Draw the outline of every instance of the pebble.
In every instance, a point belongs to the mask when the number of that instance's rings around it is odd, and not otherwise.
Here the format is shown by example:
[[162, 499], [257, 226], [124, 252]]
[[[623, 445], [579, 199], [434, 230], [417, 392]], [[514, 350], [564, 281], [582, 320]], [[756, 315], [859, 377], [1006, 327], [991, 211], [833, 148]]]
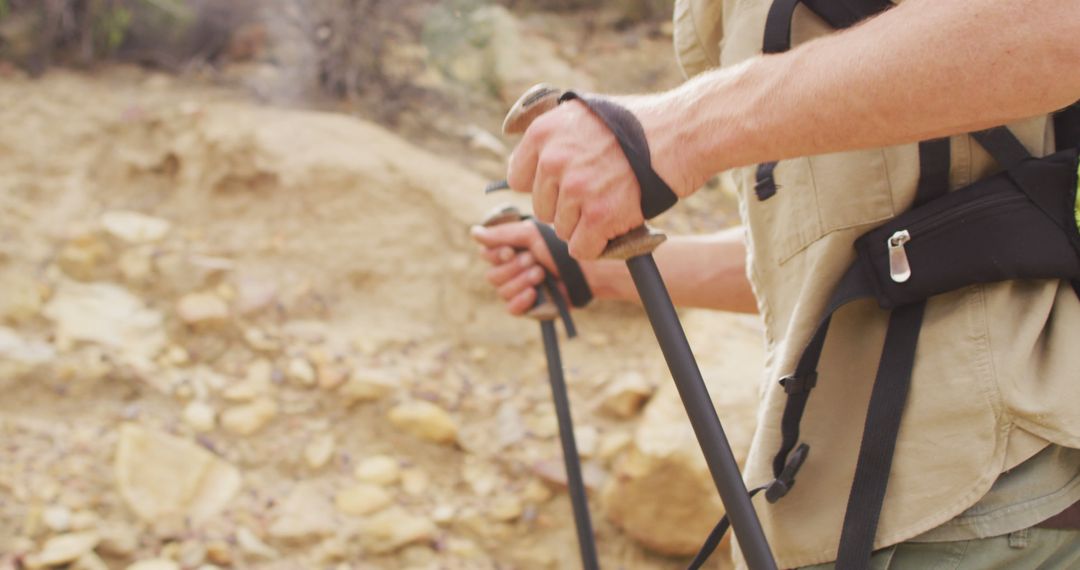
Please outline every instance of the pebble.
[[360, 483], [338, 493], [335, 498], [335, 505], [340, 512], [350, 515], [360, 516], [367, 515], [387, 507], [394, 501], [391, 495], [380, 486], [366, 483]]
[[287, 365], [286, 375], [288, 379], [303, 387], [315, 387], [317, 379], [315, 369], [307, 359], [301, 358], [292, 358]]
[[641, 373], [634, 371], [629, 371], [616, 376], [601, 395], [601, 408], [605, 411], [620, 418], [626, 419], [636, 416], [646, 402], [654, 393], [655, 387], [650, 384]]
[[432, 512], [432, 520], [439, 525], [445, 525], [451, 523], [454, 519], [457, 513], [457, 509], [453, 506], [444, 504], [436, 507]]
[[37, 561], [44, 566], [56, 566], [73, 562], [82, 556], [93, 551], [101, 539], [99, 534], [93, 531], [57, 535], [46, 541], [37, 557]]
[[268, 332], [255, 327], [247, 327], [243, 333], [243, 337], [246, 343], [254, 350], [266, 353], [274, 353], [281, 350], [281, 340], [274, 335]]
[[[242, 552], [248, 555], [264, 559], [274, 559], [280, 556], [278, 552], [263, 541], [256, 534], [246, 527], [239, 527], [236, 532], [236, 541], [238, 546]], [[226, 550], [224, 555], [210, 556], [211, 561], [218, 564], [228, 565], [232, 563], [232, 555], [227, 549], [227, 545], [222, 543]], [[208, 548], [208, 556], [211, 554]]]
[[324, 390], [333, 390], [345, 384], [349, 377], [349, 370], [346, 366], [336, 363], [322, 363], [317, 368], [317, 385]]
[[333, 434], [320, 434], [313, 439], [304, 447], [304, 459], [309, 468], [314, 469], [319, 469], [326, 465], [333, 455], [335, 448], [335, 440]]
[[238, 279], [236, 284], [237, 292], [235, 306], [238, 313], [245, 316], [254, 315], [270, 307], [277, 301], [278, 287], [274, 283], [253, 278], [246, 277]]
[[142, 560], [128, 566], [126, 570], [181, 570], [180, 565], [174, 561], [161, 558], [156, 558], [154, 559]]
[[397, 460], [391, 457], [383, 455], [377, 455], [365, 459], [358, 463], [353, 472], [355, 478], [362, 482], [378, 485], [390, 485], [396, 483], [399, 479], [401, 471]]
[[129, 244], [141, 244], [157, 242], [163, 239], [170, 231], [172, 225], [169, 221], [133, 211], [117, 210], [104, 213], [100, 219], [102, 226], [108, 234]]
[[280, 539], [291, 540], [301, 540], [332, 534], [337, 528], [333, 506], [328, 499], [314, 483], [303, 482], [296, 485], [277, 510], [275, 517], [268, 530], [270, 536]]
[[364, 520], [360, 526], [362, 542], [367, 550], [374, 554], [386, 554], [400, 549], [408, 545], [433, 540], [436, 530], [435, 525], [427, 518], [411, 514], [399, 507], [392, 507], [379, 512]]
[[153, 271], [152, 252], [142, 248], [136, 248], [123, 252], [117, 260], [117, 265], [125, 281], [134, 285], [139, 285], [147, 283], [153, 275]]
[[231, 407], [225, 410], [221, 416], [221, 424], [227, 430], [235, 434], [246, 436], [251, 435], [259, 431], [276, 416], [279, 410], [278, 405], [274, 400], [267, 398], [260, 398], [250, 403]]
[[413, 468], [402, 471], [401, 482], [403, 491], [409, 495], [417, 497], [425, 495], [429, 487], [430, 480], [426, 473], [417, 468]]
[[419, 438], [436, 443], [449, 444], [456, 442], [457, 438], [457, 426], [450, 414], [439, 406], [426, 401], [418, 400], [396, 406], [390, 410], [388, 416], [391, 423], [395, 426]]
[[520, 517], [523, 511], [524, 507], [521, 500], [517, 497], [512, 495], [505, 495], [497, 498], [490, 506], [488, 510], [489, 516], [496, 521], [505, 522], [510, 522]]
[[71, 528], [71, 520], [72, 516], [71, 512], [67, 507], [60, 505], [52, 506], [45, 509], [42, 514], [42, 520], [47, 528], [56, 533], [60, 533], [65, 532]]
[[[217, 565], [228, 566], [232, 564], [232, 549], [227, 542], [219, 540], [214, 540], [206, 543], [206, 559], [211, 561]], [[250, 534], [252, 532], [241, 526], [237, 531], [237, 542], [242, 548], [244, 542], [240, 539], [240, 535], [245, 533]]]
[[599, 436], [599, 431], [595, 426], [585, 425], [575, 426], [575, 441], [580, 458], [592, 458], [596, 453], [598, 448]]
[[597, 454], [599, 458], [605, 461], [609, 461], [631, 444], [632, 440], [631, 434], [624, 432], [612, 432], [604, 435], [599, 442]]
[[176, 307], [177, 314], [182, 321], [189, 325], [215, 325], [224, 323], [229, 317], [229, 309], [225, 301], [215, 294], [211, 293], [190, 293], [180, 298]]
[[78, 558], [69, 568], [69, 570], [109, 570], [108, 566], [98, 555], [93, 552], [89, 552]]
[[96, 550], [105, 555], [118, 558], [123, 558], [132, 556], [137, 550], [139, 543], [138, 537], [135, 531], [129, 526], [120, 524], [112, 524], [101, 529], [101, 540]]
[[524, 501], [534, 504], [541, 504], [549, 500], [554, 496], [551, 490], [547, 485], [536, 479], [531, 479], [524, 487], [520, 495]]
[[195, 431], [201, 433], [210, 431], [214, 429], [216, 424], [216, 412], [214, 408], [204, 402], [196, 400], [189, 403], [184, 409], [182, 415], [184, 422]]
[[358, 369], [353, 371], [348, 380], [341, 387], [338, 392], [348, 404], [376, 401], [392, 393], [397, 387], [399, 382], [384, 372], [370, 369]]

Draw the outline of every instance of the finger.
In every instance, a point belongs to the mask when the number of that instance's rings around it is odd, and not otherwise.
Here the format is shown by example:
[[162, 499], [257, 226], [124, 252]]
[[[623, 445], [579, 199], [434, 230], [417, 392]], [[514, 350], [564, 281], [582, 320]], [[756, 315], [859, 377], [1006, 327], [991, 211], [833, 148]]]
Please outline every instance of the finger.
[[606, 247], [608, 240], [601, 228], [601, 219], [599, 214], [590, 214], [588, 210], [581, 212], [583, 213], [571, 236], [567, 241], [570, 255], [580, 261], [597, 259]]
[[524, 220], [490, 227], [472, 226], [470, 233], [473, 239], [479, 243], [489, 248], [499, 248], [507, 246], [517, 249], [525, 249], [529, 248], [533, 240], [538, 237], [538, 232], [532, 221]]
[[492, 265], [500, 265], [511, 261], [515, 256], [515, 249], [509, 246], [501, 246], [492, 248], [484, 247], [481, 256]]
[[529, 192], [533, 189], [539, 155], [551, 129], [542, 118], [535, 121], [526, 131], [524, 137], [512, 154], [509, 161], [507, 175], [507, 181], [513, 190], [521, 192]]
[[573, 235], [575, 227], [578, 225], [580, 216], [580, 203], [574, 200], [570, 196], [565, 196], [559, 203], [554, 218], [554, 228], [557, 236], [565, 242]]
[[536, 175], [533, 182], [532, 197], [534, 216], [539, 220], [546, 223], [551, 223], [555, 216], [559, 194], [559, 183], [565, 163], [556, 155], [557, 151], [550, 150], [541, 156], [538, 162]]
[[489, 282], [497, 288], [506, 283], [521, 273], [530, 269], [536, 266], [535, 260], [530, 252], [522, 252], [515, 260], [495, 266], [487, 271], [486, 277]]
[[536, 266], [528, 270], [520, 273], [502, 285], [497, 288], [497, 293], [503, 300], [508, 301], [514, 298], [523, 290], [534, 287], [543, 281], [544, 273], [543, 268]]
[[536, 292], [535, 288], [527, 288], [505, 304], [508, 312], [516, 316], [520, 316], [533, 307], [536, 300]]

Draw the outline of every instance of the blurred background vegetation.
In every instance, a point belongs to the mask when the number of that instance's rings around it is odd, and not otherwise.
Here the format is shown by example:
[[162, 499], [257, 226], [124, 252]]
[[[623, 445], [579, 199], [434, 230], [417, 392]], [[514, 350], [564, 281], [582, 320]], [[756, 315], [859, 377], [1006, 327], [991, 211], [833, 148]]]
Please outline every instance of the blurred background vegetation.
[[296, 91], [316, 91], [335, 98], [364, 97], [392, 99], [415, 87], [415, 78], [422, 70], [416, 56], [398, 47], [422, 42], [430, 54], [446, 55], [456, 43], [484, 43], [490, 36], [473, 16], [497, 3], [519, 14], [534, 11], [579, 11], [602, 7], [617, 15], [616, 27], [669, 19], [672, 0], [501, 0], [496, 2], [481, 0], [179, 0], [0, 0], [0, 57], [36, 76], [55, 65], [87, 67], [104, 60], [127, 62], [173, 71], [212, 69], [226, 62], [266, 59], [298, 71], [291, 79]]

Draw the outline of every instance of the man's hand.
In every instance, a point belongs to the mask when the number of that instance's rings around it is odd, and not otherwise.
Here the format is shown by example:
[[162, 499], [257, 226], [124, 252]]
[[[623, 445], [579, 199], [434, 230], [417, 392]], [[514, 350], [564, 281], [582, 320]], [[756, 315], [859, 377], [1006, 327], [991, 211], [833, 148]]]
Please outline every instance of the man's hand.
[[[536, 287], [543, 281], [545, 268], [558, 278], [558, 270], [544, 241], [534, 223], [526, 220], [490, 227], [474, 226], [471, 230], [472, 237], [484, 247], [482, 255], [493, 267], [487, 271], [486, 278], [496, 288], [498, 296], [503, 299], [509, 312], [514, 315], [522, 315], [532, 307], [536, 300]], [[564, 289], [561, 294], [567, 295]]]
[[[640, 188], [627, 160], [615, 138], [599, 118], [579, 101], [569, 101], [538, 117], [529, 127], [511, 159], [507, 179], [513, 190], [532, 193], [534, 213], [539, 220], [553, 224], [557, 235], [568, 243], [570, 254], [580, 261], [598, 258], [609, 241], [626, 233], [644, 222], [640, 204]], [[653, 157], [653, 167], [670, 185], [677, 170], [671, 159], [673, 147], [661, 133], [657, 102], [650, 96], [621, 101], [641, 120]], [[673, 189], [680, 197], [688, 193], [685, 184]]]

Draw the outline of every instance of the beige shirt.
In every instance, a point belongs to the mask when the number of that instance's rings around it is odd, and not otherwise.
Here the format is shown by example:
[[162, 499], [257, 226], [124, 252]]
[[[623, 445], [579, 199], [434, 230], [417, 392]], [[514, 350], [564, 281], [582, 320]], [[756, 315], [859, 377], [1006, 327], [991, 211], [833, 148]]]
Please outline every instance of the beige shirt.
[[[875, 548], [911, 539], [952, 519], [979, 501], [1003, 472], [1037, 453], [1049, 442], [1080, 449], [1080, 303], [1069, 284], [1053, 281], [1017, 281], [968, 287], [932, 298], [928, 303]], [[917, 144], [783, 160], [774, 173], [780, 192], [765, 202], [754, 196], [754, 167], [734, 172], [743, 221], [748, 229], [749, 273], [766, 329], [767, 367], [759, 421], [744, 475], [750, 486], [771, 480], [771, 460], [780, 443], [780, 419], [786, 397], [776, 380], [792, 371], [839, 277], [854, 259], [853, 242], [858, 236], [911, 207], [919, 173]], [[883, 344], [887, 315], [871, 300], [852, 303], [834, 316], [819, 368], [819, 378], [802, 422], [802, 438], [812, 449], [792, 491], [775, 505], [754, 501], [781, 569], [832, 561], [835, 556], [869, 396]], [[759, 54], [769, 0], [677, 0], [675, 16], [677, 52], [688, 76], [715, 65], [729, 66]], [[951, 184], [956, 189], [988, 175], [996, 168], [991, 158], [966, 135], [952, 138]], [[1052, 151], [1052, 128], [1045, 115], [1009, 126], [1036, 156]], [[800, 5], [793, 24], [793, 45], [832, 30]]]

